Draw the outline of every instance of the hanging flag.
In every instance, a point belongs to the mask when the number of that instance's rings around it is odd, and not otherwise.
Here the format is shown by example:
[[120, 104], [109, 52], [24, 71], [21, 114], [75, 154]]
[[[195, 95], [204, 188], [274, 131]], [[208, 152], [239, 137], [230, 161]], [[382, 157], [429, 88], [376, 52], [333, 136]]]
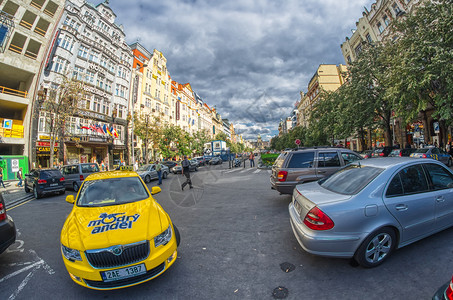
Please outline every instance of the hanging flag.
[[109, 129], [105, 123], [103, 126], [103, 130], [105, 133], [110, 135], [111, 137], [112, 135], [112, 134], [110, 130]]
[[114, 127], [112, 133], [115, 138], [118, 138], [119, 136], [115, 128]]
[[104, 134], [104, 133], [100, 125], [98, 124], [96, 124], [96, 132], [103, 134]]
[[92, 131], [96, 131], [96, 127], [92, 124], [90, 124], [90, 128]]

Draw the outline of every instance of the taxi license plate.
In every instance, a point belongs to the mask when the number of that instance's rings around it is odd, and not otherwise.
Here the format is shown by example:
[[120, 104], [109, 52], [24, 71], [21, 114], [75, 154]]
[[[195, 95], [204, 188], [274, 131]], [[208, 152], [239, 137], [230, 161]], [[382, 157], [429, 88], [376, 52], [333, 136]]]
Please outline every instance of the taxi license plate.
[[126, 278], [140, 275], [146, 273], [146, 268], [144, 263], [141, 264], [129, 267], [113, 270], [109, 271], [105, 271], [101, 272], [102, 277], [104, 282], [106, 282], [118, 280]]

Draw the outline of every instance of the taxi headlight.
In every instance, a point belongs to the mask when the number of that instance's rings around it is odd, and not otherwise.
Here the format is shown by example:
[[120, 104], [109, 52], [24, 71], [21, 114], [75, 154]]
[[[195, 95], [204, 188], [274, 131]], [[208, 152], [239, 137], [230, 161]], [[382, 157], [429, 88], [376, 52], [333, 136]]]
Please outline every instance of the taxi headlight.
[[79, 250], [72, 249], [62, 245], [61, 248], [62, 248], [62, 252], [65, 258], [73, 262], [76, 260], [81, 261], [82, 261], [82, 259]]
[[165, 245], [171, 240], [172, 236], [172, 231], [171, 224], [165, 231], [154, 238], [155, 246], [156, 247], [160, 246], [161, 245]]

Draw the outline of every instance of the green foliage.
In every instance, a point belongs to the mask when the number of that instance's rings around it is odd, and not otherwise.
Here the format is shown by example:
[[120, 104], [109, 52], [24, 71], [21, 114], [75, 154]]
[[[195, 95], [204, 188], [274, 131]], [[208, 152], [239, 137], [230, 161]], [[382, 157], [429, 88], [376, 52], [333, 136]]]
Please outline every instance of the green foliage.
[[277, 153], [271, 153], [269, 154], [261, 154], [261, 158], [263, 163], [264, 164], [268, 166], [272, 166], [277, 158], [278, 158], [279, 154]]

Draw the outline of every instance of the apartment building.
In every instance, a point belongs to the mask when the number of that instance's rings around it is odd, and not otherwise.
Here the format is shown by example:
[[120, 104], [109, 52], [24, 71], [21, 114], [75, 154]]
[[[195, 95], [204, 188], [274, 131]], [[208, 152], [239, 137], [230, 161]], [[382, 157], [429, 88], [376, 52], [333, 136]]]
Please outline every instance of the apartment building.
[[[40, 72], [44, 67], [47, 50], [53, 38], [55, 29], [62, 15], [65, 0], [34, 0], [28, 1], [9, 0], [0, 2], [0, 156], [11, 155], [24, 156], [18, 158], [21, 166], [28, 166], [28, 158], [31, 154], [30, 147], [31, 142], [34, 138], [29, 130], [37, 97], [37, 83]], [[40, 146], [42, 152], [49, 151], [49, 142], [44, 140]], [[7, 165], [5, 179], [13, 176], [11, 166]]]
[[[95, 6], [83, 0], [66, 1], [65, 9], [58, 26], [58, 30], [53, 37], [54, 42], [48, 54], [47, 63], [41, 75], [39, 82], [39, 88], [45, 96], [53, 89], [57, 87], [62, 76], [67, 76], [75, 80], [84, 82], [87, 95], [84, 101], [84, 106], [79, 108], [76, 114], [67, 119], [65, 128], [59, 144], [59, 161], [64, 163], [91, 162], [104, 163], [112, 168], [125, 160], [127, 152], [127, 115], [129, 107], [129, 102], [132, 62], [132, 51], [125, 41], [125, 34], [121, 25], [115, 23], [116, 16], [106, 1]], [[45, 111], [40, 111], [38, 121], [32, 129], [38, 137], [37, 142], [41, 142], [47, 135], [45, 126], [47, 118], [52, 118], [51, 114]], [[45, 166], [49, 163], [46, 158], [37, 155], [36, 160], [40, 165]], [[38, 155], [40, 150], [36, 149]]]
[[[341, 64], [337, 66], [329, 64], [321, 64], [309, 82], [308, 87], [308, 93], [301, 93], [301, 99], [297, 108], [298, 112], [298, 120], [297, 118], [298, 125], [308, 127], [310, 114], [319, 100], [319, 95], [322, 90], [329, 91], [336, 91], [345, 81], [345, 74], [347, 70], [346, 66]], [[286, 121], [285, 127], [292, 125], [292, 118], [288, 117]]]

